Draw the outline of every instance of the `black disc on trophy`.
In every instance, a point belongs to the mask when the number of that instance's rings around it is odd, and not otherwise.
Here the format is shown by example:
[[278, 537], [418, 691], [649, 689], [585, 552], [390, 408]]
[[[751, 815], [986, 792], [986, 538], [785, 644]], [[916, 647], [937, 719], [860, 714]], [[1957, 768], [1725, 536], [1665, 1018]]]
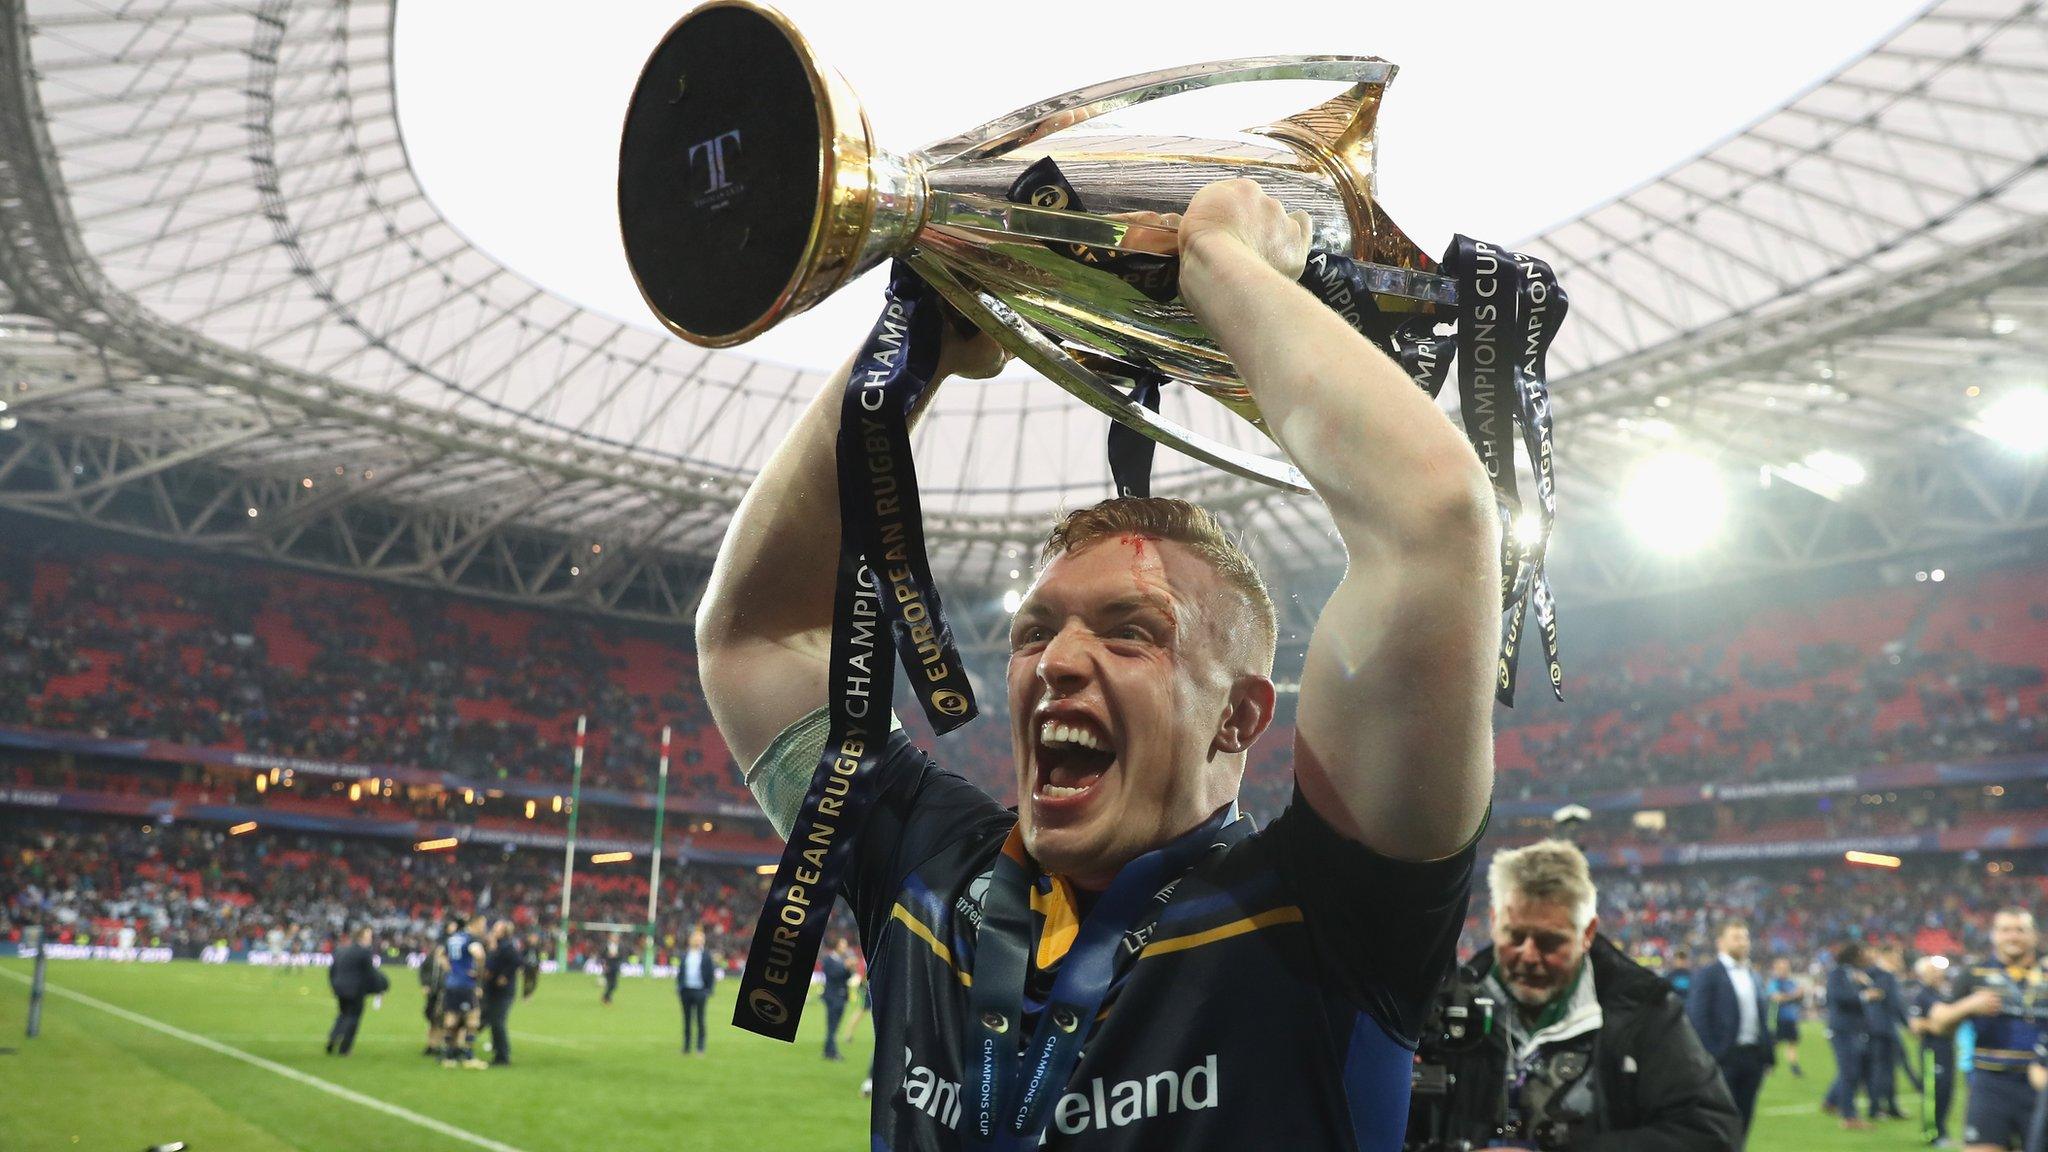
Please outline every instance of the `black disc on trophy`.
[[621, 141], [618, 200], [622, 234], [629, 265], [650, 305], [669, 323], [708, 344], [733, 339], [767, 315], [802, 272], [820, 196], [823, 145], [818, 99], [804, 61], [786, 33], [764, 15], [745, 7], [723, 6], [701, 9], [676, 24], [651, 56], [634, 90]]

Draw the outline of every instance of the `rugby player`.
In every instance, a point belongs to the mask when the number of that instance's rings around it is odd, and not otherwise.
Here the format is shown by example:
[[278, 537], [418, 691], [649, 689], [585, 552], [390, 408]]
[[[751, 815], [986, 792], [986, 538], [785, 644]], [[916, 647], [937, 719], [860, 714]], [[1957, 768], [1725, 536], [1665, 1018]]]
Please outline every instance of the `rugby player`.
[[2048, 973], [2041, 969], [2036, 922], [2030, 911], [2015, 907], [2000, 909], [1992, 918], [1992, 961], [1968, 964], [1954, 982], [1948, 1002], [1932, 1005], [1927, 1011], [1928, 1028], [1935, 1035], [1950, 1035], [1966, 1019], [1974, 1021], [1975, 1043], [1968, 1085], [1964, 1141], [1969, 1152], [1992, 1152], [2022, 1145], [2042, 1086], [2041, 1071], [2034, 1065], [2036, 1048], [2044, 1040], [2041, 1017], [2048, 1012]]
[[474, 1057], [474, 1039], [481, 1020], [478, 980], [483, 971], [486, 954], [481, 938], [486, 928], [486, 918], [474, 914], [463, 929], [449, 936], [442, 945], [446, 966], [442, 1003], [445, 1044], [442, 1067], [488, 1068], [487, 1063]]
[[447, 969], [444, 942], [461, 929], [460, 922], [451, 918], [443, 926], [439, 937], [430, 944], [418, 972], [418, 977], [424, 996], [424, 1016], [427, 1023], [427, 1037], [423, 1055], [430, 1057], [440, 1057], [447, 1047], [447, 1037], [443, 1025], [444, 1014], [442, 1005]]
[[[1095, 1149], [1398, 1148], [1405, 1120], [1414, 1044], [1429, 999], [1452, 965], [1491, 787], [1491, 706], [1500, 602], [1498, 525], [1487, 471], [1466, 439], [1402, 370], [1299, 285], [1310, 229], [1246, 179], [1202, 189], [1179, 222], [1181, 295], [1243, 373], [1275, 439], [1323, 500], [1350, 562], [1313, 632], [1301, 675], [1291, 805], [1257, 833], [1234, 810], [1247, 752], [1273, 719], [1276, 612], [1255, 567], [1205, 510], [1175, 500], [1113, 499], [1060, 520], [1014, 623], [1006, 684], [1019, 803], [1013, 813], [894, 734], [846, 887], [873, 978], [877, 1028], [872, 1139], [898, 1151], [965, 1147], [975, 1102], [962, 1088], [969, 993], [988, 877], [1000, 852], [1031, 870], [1032, 941], [1019, 1038], [1033, 1035], [1050, 983], [1096, 899], [1133, 860], [1161, 849], [1193, 860], [1151, 920], [1121, 939], [1116, 981], [1046, 1119], [1048, 1145]], [[835, 382], [812, 404], [756, 479], [727, 533], [697, 620], [700, 667], [715, 720], [771, 819], [786, 837], [822, 746], [839, 519], [834, 447], [843, 385]], [[986, 377], [1002, 363], [991, 342], [948, 337], [939, 372]]]

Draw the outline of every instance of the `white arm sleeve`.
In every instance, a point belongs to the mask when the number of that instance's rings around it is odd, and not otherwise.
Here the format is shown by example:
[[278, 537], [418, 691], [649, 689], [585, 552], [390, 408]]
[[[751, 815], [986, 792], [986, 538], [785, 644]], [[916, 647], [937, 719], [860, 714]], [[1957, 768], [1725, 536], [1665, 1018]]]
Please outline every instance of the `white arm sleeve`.
[[[830, 720], [828, 707], [820, 707], [804, 716], [785, 729], [745, 774], [745, 782], [780, 837], [787, 841], [799, 813], [813, 774], [829, 737]], [[891, 732], [901, 729], [901, 723], [891, 711]]]

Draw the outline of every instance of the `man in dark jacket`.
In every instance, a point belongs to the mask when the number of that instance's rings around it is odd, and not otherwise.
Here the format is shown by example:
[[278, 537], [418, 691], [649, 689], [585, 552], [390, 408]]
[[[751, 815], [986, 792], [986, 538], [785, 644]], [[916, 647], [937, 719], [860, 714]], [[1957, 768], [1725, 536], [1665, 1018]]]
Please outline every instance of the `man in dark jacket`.
[[1906, 1119], [1897, 1102], [1897, 1073], [1903, 1061], [1898, 1028], [1907, 1022], [1906, 999], [1899, 977], [1903, 965], [1900, 953], [1891, 945], [1870, 950], [1871, 965], [1867, 971], [1879, 995], [1866, 1003], [1869, 1044], [1866, 1067], [1870, 1105], [1874, 1117], [1880, 1115], [1893, 1119]]
[[1727, 1152], [1741, 1142], [1741, 1121], [1722, 1078], [1687, 1020], [1683, 1000], [1667, 982], [1630, 960], [1597, 932], [1596, 893], [1580, 849], [1566, 841], [1552, 840], [1496, 854], [1489, 868], [1493, 943], [1466, 967], [1483, 978], [1503, 1009], [1505, 1103], [1504, 1146], [1598, 1152]]
[[349, 1055], [356, 1036], [367, 997], [388, 991], [388, 980], [377, 967], [371, 949], [373, 931], [365, 926], [356, 932], [352, 941], [336, 951], [329, 972], [330, 987], [338, 1002], [338, 1014], [327, 1039], [326, 1052], [331, 1055]]
[[[1867, 956], [1861, 943], [1850, 941], [1837, 948], [1835, 964], [1826, 983], [1826, 1003], [1829, 1037], [1837, 1068], [1837, 1076], [1822, 1104], [1823, 1110], [1839, 1116], [1845, 1129], [1868, 1127], [1868, 1119], [1858, 1118], [1856, 1100], [1859, 1088], [1867, 1090], [1869, 1082], [1869, 1003], [1883, 996], [1866, 971]], [[1876, 1109], [1872, 1100], [1869, 1113], [1874, 1117]]]
[[822, 999], [827, 1012], [824, 1046], [824, 1059], [835, 1061], [843, 1059], [838, 1047], [839, 1029], [850, 994], [852, 981], [855, 975], [851, 945], [845, 937], [840, 937], [820, 962], [823, 978]]
[[1745, 1136], [1751, 1125], [1755, 1104], [1766, 1073], [1775, 1061], [1765, 983], [1750, 962], [1751, 941], [1747, 923], [1731, 919], [1721, 925], [1716, 937], [1717, 957], [1694, 973], [1686, 998], [1688, 1016], [1706, 1051], [1715, 1061], [1740, 1113]]
[[1945, 957], [1923, 956], [1913, 966], [1915, 981], [1909, 1000], [1909, 1028], [1919, 1039], [1919, 1058], [1916, 1064], [1916, 1078], [1927, 1077], [1932, 1083], [1922, 1083], [1922, 1091], [1930, 1095], [1935, 1146], [1949, 1147], [1949, 1119], [1953, 1104], [1956, 1075], [1957, 1051], [1954, 1035], [1941, 1035], [1932, 1029], [1931, 1008], [1950, 999]]
[[545, 952], [545, 939], [539, 931], [530, 931], [519, 941], [522, 973], [520, 999], [530, 999], [536, 990], [541, 968], [541, 959]]
[[517, 995], [523, 960], [510, 920], [499, 920], [493, 925], [488, 940], [482, 989], [482, 1017], [490, 1031], [492, 1052], [490, 1063], [495, 1066], [510, 1065], [510, 1053], [507, 1014]]
[[693, 928], [687, 938], [688, 948], [677, 963], [677, 989], [683, 1012], [684, 1027], [682, 1054], [703, 1054], [705, 1039], [705, 1007], [720, 975], [719, 966], [715, 958], [706, 947], [706, 937], [702, 928]]
[[618, 984], [625, 954], [617, 934], [613, 933], [609, 937], [600, 955], [600, 961], [603, 978], [602, 1004], [608, 1005], [612, 1003]]

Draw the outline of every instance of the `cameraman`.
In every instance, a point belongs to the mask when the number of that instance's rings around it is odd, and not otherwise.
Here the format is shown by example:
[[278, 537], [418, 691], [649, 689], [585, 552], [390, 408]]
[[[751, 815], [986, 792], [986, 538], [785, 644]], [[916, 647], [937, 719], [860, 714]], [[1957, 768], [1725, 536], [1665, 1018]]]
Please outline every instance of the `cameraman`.
[[1504, 1006], [1504, 1025], [1493, 1032], [1505, 1045], [1505, 1145], [1552, 1151], [1726, 1152], [1742, 1143], [1741, 1123], [1728, 1090], [1686, 1018], [1684, 1003], [1672, 987], [1597, 934], [1596, 893], [1584, 854], [1568, 841], [1549, 840], [1494, 855], [1489, 870], [1493, 943], [1467, 965]]

